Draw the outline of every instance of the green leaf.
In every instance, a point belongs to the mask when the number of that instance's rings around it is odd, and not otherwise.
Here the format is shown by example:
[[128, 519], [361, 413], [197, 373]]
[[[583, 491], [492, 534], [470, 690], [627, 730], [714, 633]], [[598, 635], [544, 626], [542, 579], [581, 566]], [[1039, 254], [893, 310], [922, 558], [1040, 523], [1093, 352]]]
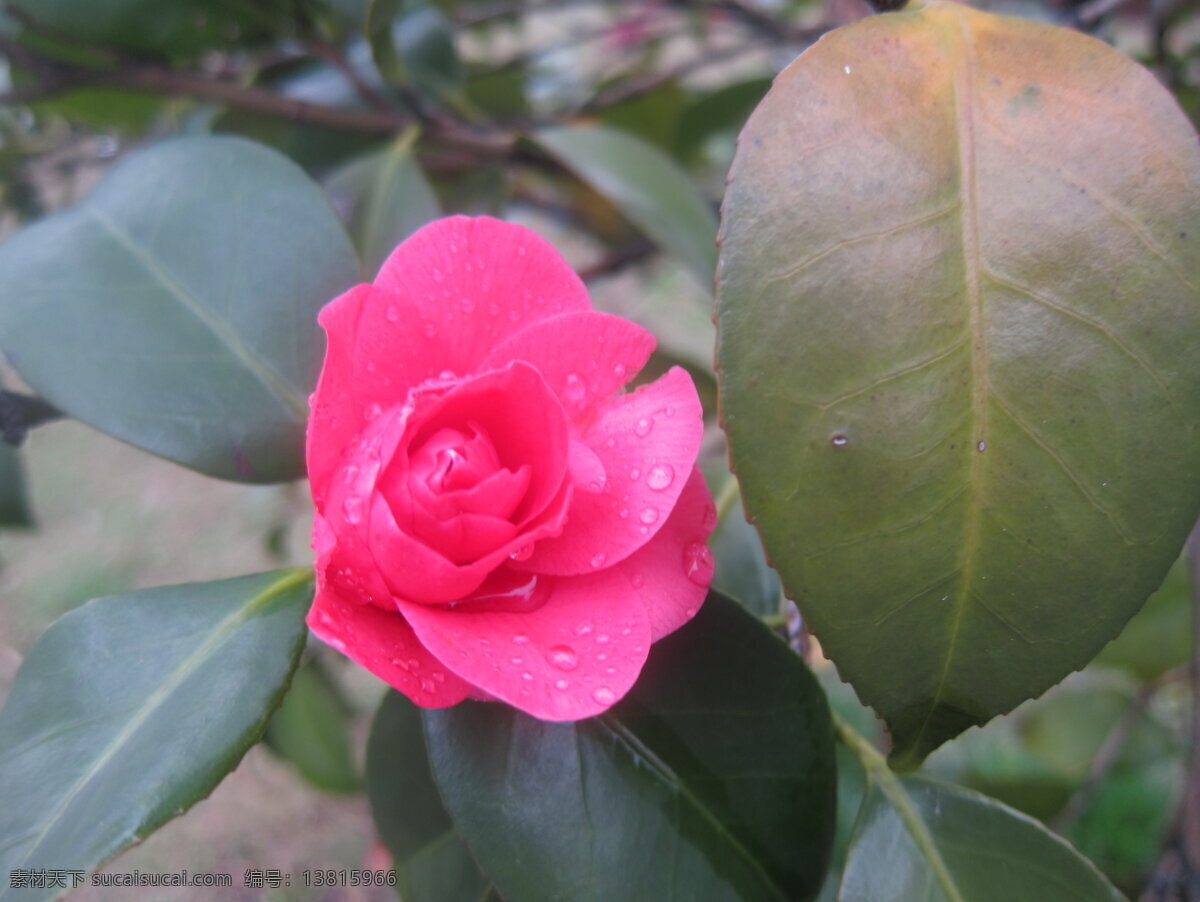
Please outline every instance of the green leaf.
[[782, 73], [742, 133], [725, 203], [718, 308], [718, 351], [723, 419], [745, 500], [786, 588], [842, 674], [890, 725], [897, 764], [912, 767], [944, 740], [1040, 693], [1097, 654], [1160, 583], [1194, 522], [1200, 497], [1196, 449], [1200, 403], [1200, 149], [1190, 125], [1152, 75], [1101, 42], [1075, 32], [932, 0], [918, 10], [875, 16], [828, 34]]
[[351, 746], [349, 709], [330, 679], [316, 663], [312, 661], [296, 670], [283, 702], [268, 724], [264, 739], [272, 751], [291, 762], [308, 782], [321, 789], [339, 793], [351, 793], [360, 789], [360, 782]]
[[424, 0], [370, 0], [367, 15], [366, 29], [373, 56], [380, 72], [386, 81], [396, 84], [407, 84], [440, 98], [461, 95], [462, 71], [455, 47], [453, 24], [435, 5]]
[[0, 527], [27, 526], [33, 525], [26, 495], [25, 483], [17, 449], [6, 444], [0, 438]]
[[408, 902], [477, 902], [491, 885], [474, 861], [465, 843], [455, 834], [454, 825], [441, 800], [431, 772], [418, 709], [401, 694], [391, 690], [384, 699], [375, 718], [367, 748], [367, 790], [378, 833], [394, 858], [400, 897]]
[[851, 839], [837, 902], [1093, 902], [1117, 902], [1123, 898], [1093, 866], [1064, 841], [1036, 821], [973, 791], [920, 777], [898, 777], [875, 769]]
[[669, 154], [674, 148], [681, 115], [687, 99], [686, 92], [678, 81], [672, 80], [664, 83], [653, 90], [642, 92], [623, 102], [604, 108], [599, 115], [605, 125], [637, 136], [650, 142]]
[[413, 155], [412, 148], [415, 137], [413, 133], [399, 139], [388, 149], [350, 162], [333, 175], [326, 184], [326, 191], [334, 205], [342, 214], [362, 259], [365, 277], [372, 280], [384, 261], [397, 245], [420, 227], [441, 215], [440, 205]]
[[813, 676], [779, 639], [735, 602], [712, 592], [695, 620], [655, 645], [641, 677], [629, 695], [603, 716], [575, 723], [544, 723], [500, 704], [471, 703], [425, 713], [426, 736], [435, 779], [456, 826], [503, 896], [511, 900], [667, 898], [808, 900], [815, 896], [824, 877], [834, 828], [835, 777], [828, 706]]
[[55, 36], [147, 55], [160, 56], [196, 53], [207, 48], [252, 42], [272, 33], [287, 21], [288, 5], [280, 2], [238, 2], [234, 0], [7, 0], [9, 7], [19, 10], [42, 30]]
[[350, 243], [323, 195], [294, 164], [265, 148], [240, 139], [203, 137], [171, 140], [125, 158], [82, 204], [29, 226], [0, 244], [0, 346], [27, 382], [56, 407], [117, 438], [210, 475], [256, 482], [279, 481], [303, 476], [303, 431], [307, 413], [306, 395], [317, 380], [322, 344], [315, 319], [318, 308], [357, 281], [357, 262]]
[[687, 106], [680, 117], [676, 134], [675, 154], [683, 160], [692, 161], [702, 156], [706, 145], [714, 137], [728, 135], [730, 139], [739, 131], [752, 111], [771, 86], [771, 78], [757, 78], [728, 85], [701, 96]]
[[733, 501], [727, 513], [722, 517], [709, 542], [715, 561], [713, 588], [737, 599], [749, 610], [761, 618], [780, 613], [781, 591], [778, 577], [765, 559], [755, 528], [746, 520], [740, 497]]
[[[304, 616], [311, 598], [311, 571], [303, 569], [141, 591], [93, 601], [56, 621], [33, 646], [19, 669], [0, 722], [0, 873], [7, 875], [17, 869], [91, 869], [138, 841], [210, 793], [260, 736], [269, 716], [282, 697], [305, 642]], [[50, 899], [59, 894], [56, 889], [12, 891], [7, 878], [0, 887], [0, 900]]]
[[1127, 624], [1118, 637], [1106, 646], [1096, 659], [1098, 663], [1125, 670], [1145, 682], [1151, 682], [1171, 670], [1184, 665], [1190, 658], [1192, 646], [1191, 580], [1186, 560], [1182, 557], [1171, 569], [1159, 589], [1149, 598], [1141, 611]]
[[685, 172], [658, 148], [633, 135], [600, 125], [570, 125], [540, 129], [529, 137], [610, 202], [639, 229], [686, 265], [706, 288], [711, 285], [716, 262], [716, 219], [709, 204]]

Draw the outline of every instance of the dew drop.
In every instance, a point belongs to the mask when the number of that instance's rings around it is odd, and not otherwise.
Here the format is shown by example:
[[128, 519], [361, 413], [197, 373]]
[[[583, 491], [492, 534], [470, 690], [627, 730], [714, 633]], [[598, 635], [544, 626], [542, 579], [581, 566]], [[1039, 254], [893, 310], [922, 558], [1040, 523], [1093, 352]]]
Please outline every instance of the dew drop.
[[984, 452], [987, 446], [985, 441], [979, 441], [977, 445], [977, 450], [980, 452]]
[[363, 511], [363, 500], [355, 495], [345, 500], [343, 507], [346, 518], [351, 524], [358, 524], [362, 521]]
[[631, 582], [634, 588], [639, 589], [644, 585], [644, 577], [639, 573], [635, 574], [631, 577]]
[[416, 671], [419, 667], [419, 661], [415, 659], [408, 659], [406, 669], [412, 671]]
[[519, 562], [527, 560], [532, 556], [534, 548], [532, 544], [520, 548], [510, 554], [510, 559]]
[[849, 445], [849, 440], [846, 435], [839, 433], [831, 436], [831, 444], [837, 448], [843, 448]]
[[450, 370], [444, 370], [439, 373], [439, 379], [447, 380], [455, 378], [455, 373]]
[[436, 671], [431, 674], [432, 679], [437, 683], [444, 683], [446, 678], [445, 679], [445, 674], [439, 671]]
[[560, 690], [566, 690], [569, 685], [569, 681], [565, 679], [558, 679], [555, 684], [556, 688]]
[[656, 465], [650, 469], [646, 477], [646, 481], [649, 488], [655, 491], [662, 491], [668, 488], [674, 480], [674, 470], [668, 465]]
[[523, 659], [520, 657], [511, 657], [511, 663], [515, 665], [520, 665], [523, 663]]
[[514, 644], [522, 645], [526, 644], [530, 641], [528, 636], [521, 634], [516, 634], [511, 638]]
[[614, 377], [618, 379], [623, 379], [626, 374], [626, 368], [622, 363], [618, 363], [614, 366], [613, 371]]
[[577, 653], [570, 646], [558, 645], [549, 649], [546, 656], [549, 663], [555, 668], [565, 672], [568, 672], [575, 669], [578, 663]]
[[593, 698], [598, 704], [609, 705], [615, 701], [615, 695], [611, 690], [604, 687], [600, 687], [593, 692]]
[[382, 408], [380, 404], [373, 402], [366, 407], [365, 414], [365, 418], [369, 421], [376, 419], [382, 412]]
[[432, 276], [435, 282], [439, 282], [440, 283], [443, 279], [443, 275], [440, 270], [436, 268], [432, 270]]
[[629, 471], [629, 478], [635, 481], [639, 479], [641, 475], [641, 470], [634, 468]]
[[586, 636], [592, 633], [594, 628], [592, 624], [588, 622], [584, 622], [577, 627], [575, 631], [576, 635], [581, 637]]
[[602, 662], [607, 660], [607, 654], [602, 652], [597, 655], [597, 660]]
[[385, 312], [386, 319], [390, 322], [397, 322], [400, 315], [398, 309], [393, 306], [389, 306]]
[[700, 542], [692, 542], [686, 546], [683, 556], [683, 566], [686, 577], [697, 586], [706, 587], [710, 584], [713, 575], [714, 567], [713, 558], [711, 552], [706, 545]]
[[430, 322], [426, 322], [423, 327], [423, 332], [426, 337], [431, 339], [435, 337], [437, 333], [436, 326]]
[[717, 520], [717, 513], [715, 504], [708, 502], [703, 513], [702, 526], [705, 531], [710, 531], [716, 526]]
[[469, 314], [473, 312], [475, 308], [475, 303], [473, 299], [469, 297], [462, 297], [460, 305], [463, 312]]
[[627, 519], [629, 512], [627, 508], [622, 508], [619, 512], [619, 517], [622, 519]]
[[533, 681], [533, 674], [527, 671], [522, 673], [522, 679], [526, 681]]
[[656, 522], [659, 516], [658, 509], [651, 507], [647, 507], [640, 513], [640, 518], [642, 522], [648, 525]]
[[566, 379], [563, 394], [565, 400], [569, 403], [579, 405], [583, 400], [586, 393], [586, 385], [583, 379], [577, 373], [570, 373]]
[[685, 611], [685, 616], [689, 619], [693, 618], [696, 613], [696, 608], [687, 608]]
[[434, 691], [434, 683], [429, 678], [420, 678], [420, 686], [423, 691], [428, 693]]
[[606, 633], [599, 633], [596, 638], [596, 643], [601, 645], [606, 644], [610, 641], [610, 636]]
[[635, 435], [639, 437], [644, 437], [648, 435], [653, 428], [654, 422], [653, 418], [649, 417], [643, 417], [636, 422], [633, 430]]
[[599, 553], [592, 557], [590, 563], [593, 569], [598, 569], [603, 567], [607, 561], [607, 556], [603, 553]]

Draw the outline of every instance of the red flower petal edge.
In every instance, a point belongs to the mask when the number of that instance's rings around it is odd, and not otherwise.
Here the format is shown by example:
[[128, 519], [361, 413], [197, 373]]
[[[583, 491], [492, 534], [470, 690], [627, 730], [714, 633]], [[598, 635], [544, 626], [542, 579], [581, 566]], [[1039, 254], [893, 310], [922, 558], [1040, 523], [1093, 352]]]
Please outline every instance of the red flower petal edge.
[[582, 282], [550, 245], [526, 228], [487, 218], [450, 217], [427, 225], [393, 251], [372, 285], [359, 285], [327, 304], [318, 318], [328, 337], [325, 361], [311, 404], [306, 453], [314, 502], [317, 593], [307, 621], [316, 635], [424, 707], [450, 706], [467, 697], [498, 699], [545, 720], [574, 720], [601, 713], [624, 695], [636, 680], [653, 642], [685, 623], [703, 603], [713, 571], [706, 543], [717, 519], [711, 498], [695, 465], [703, 430], [701, 405], [690, 377], [678, 367], [634, 391], [625, 391], [654, 348], [653, 336], [632, 322], [594, 311]]

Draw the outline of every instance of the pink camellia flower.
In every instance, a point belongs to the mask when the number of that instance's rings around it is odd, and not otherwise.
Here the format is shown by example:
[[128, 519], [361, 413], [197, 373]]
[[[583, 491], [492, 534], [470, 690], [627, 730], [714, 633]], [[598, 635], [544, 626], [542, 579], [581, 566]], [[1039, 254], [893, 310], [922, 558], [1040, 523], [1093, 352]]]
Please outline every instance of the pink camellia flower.
[[528, 229], [487, 218], [454, 217], [431, 223], [398, 246], [372, 284], [358, 285], [326, 306], [318, 317], [329, 341], [307, 431], [307, 462], [315, 505], [316, 597], [307, 622], [318, 636], [426, 708], [452, 705], [467, 697], [501, 700], [542, 719], [574, 721], [606, 710], [634, 684], [653, 642], [685, 623], [702, 603], [713, 571], [706, 543], [716, 512], [695, 464], [703, 430], [701, 406], [689, 375], [677, 368], [633, 392], [621, 392], [650, 356], [654, 338], [631, 321], [594, 311], [582, 282], [549, 244]]

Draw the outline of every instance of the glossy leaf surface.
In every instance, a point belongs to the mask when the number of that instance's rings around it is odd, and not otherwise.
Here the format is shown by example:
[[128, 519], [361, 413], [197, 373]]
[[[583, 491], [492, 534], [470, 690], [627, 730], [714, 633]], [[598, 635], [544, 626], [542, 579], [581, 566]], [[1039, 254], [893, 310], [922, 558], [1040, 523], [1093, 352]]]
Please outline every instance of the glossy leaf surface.
[[308, 391], [314, 386], [323, 350], [315, 314], [323, 304], [358, 280], [355, 254], [335, 214], [317, 187], [290, 161], [260, 146], [234, 138], [186, 138], [162, 143], [127, 157], [82, 204], [27, 227], [0, 244], [0, 343], [9, 359], [39, 394], [67, 413], [132, 444], [210, 475], [255, 482], [279, 481], [303, 476], [303, 436]]
[[657, 147], [629, 133], [599, 125], [569, 125], [541, 129], [532, 136], [536, 143], [559, 160], [612, 204], [639, 229], [686, 265], [705, 288], [711, 285], [716, 261], [716, 217], [687, 174]]
[[712, 592], [695, 620], [653, 646], [648, 664], [630, 694], [603, 716], [571, 724], [543, 723], [500, 704], [472, 703], [425, 712], [426, 735], [435, 778], [457, 827], [504, 897], [517, 902], [548, 899], [601, 900], [636, 897], [650, 899], [804, 900], [815, 897], [825, 873], [834, 829], [834, 764], [828, 708], [815, 679], [783, 642], [734, 602]]
[[466, 844], [455, 833], [454, 825], [441, 800], [430, 768], [419, 710], [403, 695], [392, 690], [384, 699], [376, 715], [367, 748], [366, 772], [368, 796], [378, 833], [392, 855], [397, 876], [397, 890], [401, 898], [413, 902], [480, 901], [491, 884], [474, 861]]
[[[259, 737], [273, 708], [279, 703], [306, 640], [304, 617], [311, 598], [311, 573], [293, 569], [222, 581], [152, 589], [93, 601], [58, 620], [33, 645], [20, 668], [0, 720], [0, 870], [6, 875], [17, 869], [90, 869], [136, 842], [210, 793]], [[0, 887], [0, 900], [51, 899], [60, 893], [55, 889], [12, 889], [7, 878]]]
[[341, 212], [361, 257], [364, 279], [372, 280], [386, 258], [398, 244], [420, 227], [441, 215], [440, 205], [412, 153], [412, 139], [400, 138], [388, 149], [355, 160], [340, 169], [326, 184], [326, 190], [336, 208]]
[[1038, 822], [978, 793], [921, 777], [887, 777], [896, 785], [890, 794], [876, 784], [869, 786], [851, 838], [837, 902], [1041, 902], [1119, 902], [1123, 898], [1087, 859]]
[[1159, 585], [1195, 519], [1200, 495], [1200, 355], [1200, 149], [1190, 125], [1154, 77], [1114, 49], [1079, 33], [932, 0], [923, 9], [876, 16], [828, 34], [784, 71], [741, 135], [725, 203], [718, 317], [723, 417], [746, 502], [787, 590], [843, 675], [890, 724], [897, 762], [911, 767], [944, 740], [1041, 692], [1093, 657]]

